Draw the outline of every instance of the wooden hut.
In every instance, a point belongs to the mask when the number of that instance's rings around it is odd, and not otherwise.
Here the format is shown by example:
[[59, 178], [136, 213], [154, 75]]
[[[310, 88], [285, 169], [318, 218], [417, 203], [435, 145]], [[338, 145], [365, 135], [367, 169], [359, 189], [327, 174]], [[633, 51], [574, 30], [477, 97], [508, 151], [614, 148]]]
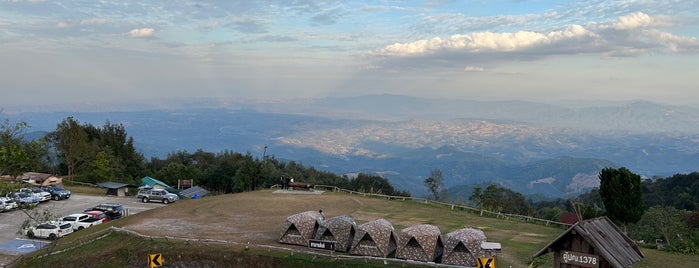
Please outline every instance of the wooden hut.
[[563, 267], [567, 268], [586, 267], [596, 267], [605, 268], [612, 267], [616, 268], [627, 267], [643, 259], [643, 255], [636, 244], [627, 236], [610, 220], [606, 216], [592, 219], [581, 221], [572, 226], [558, 237], [535, 254], [534, 258], [541, 256], [550, 252], [554, 253], [554, 260], [553, 267]]

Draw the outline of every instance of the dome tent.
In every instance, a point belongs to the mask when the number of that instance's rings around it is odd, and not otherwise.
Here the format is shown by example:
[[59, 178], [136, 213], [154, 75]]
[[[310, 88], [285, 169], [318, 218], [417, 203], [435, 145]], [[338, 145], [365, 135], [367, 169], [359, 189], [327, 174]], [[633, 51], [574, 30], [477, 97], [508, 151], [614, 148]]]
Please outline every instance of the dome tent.
[[379, 257], [386, 257], [391, 254], [396, 250], [398, 239], [393, 226], [390, 222], [384, 219], [378, 219], [358, 226], [357, 233], [353, 239], [352, 246], [349, 253], [355, 255], [359, 255]]
[[301, 213], [295, 214], [287, 218], [283, 226], [282, 232], [279, 241], [281, 243], [300, 245], [307, 246], [308, 244], [308, 240], [314, 236], [319, 227], [319, 225], [322, 220], [320, 212], [316, 211], [307, 211]]
[[481, 244], [487, 240], [486, 236], [482, 230], [470, 228], [464, 228], [453, 231], [447, 234], [445, 238], [445, 244], [444, 255], [442, 259], [442, 263], [447, 264], [474, 267], [478, 266], [477, 261], [479, 257], [487, 257], [482, 255]]
[[326, 220], [320, 223], [320, 226], [315, 234], [315, 239], [327, 241], [335, 241], [336, 243], [335, 251], [346, 252], [350, 250], [354, 236], [357, 230], [357, 226], [353, 217], [349, 215], [341, 215]]
[[441, 232], [437, 226], [428, 224], [421, 224], [406, 228], [401, 231], [400, 240], [396, 253], [396, 258], [420, 261], [429, 262], [439, 262], [441, 259], [444, 247], [441, 237]]

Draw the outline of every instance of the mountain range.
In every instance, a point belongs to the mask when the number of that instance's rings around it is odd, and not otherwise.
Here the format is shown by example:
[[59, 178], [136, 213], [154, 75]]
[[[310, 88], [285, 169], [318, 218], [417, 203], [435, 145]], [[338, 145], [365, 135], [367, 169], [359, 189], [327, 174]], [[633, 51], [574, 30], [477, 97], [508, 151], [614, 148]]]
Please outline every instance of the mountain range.
[[381, 175], [387, 178], [399, 189], [406, 190], [416, 195], [426, 195], [425, 180], [435, 168], [441, 170], [444, 176], [444, 185], [450, 188], [497, 183], [524, 194], [548, 197], [567, 197], [576, 195], [598, 185], [597, 175], [602, 168], [624, 166], [645, 177], [666, 176], [699, 170], [699, 108], [667, 105], [645, 101], [625, 102], [604, 102], [572, 101], [554, 104], [517, 101], [487, 101], [432, 99], [398, 95], [369, 95], [356, 97], [282, 101], [226, 100], [203, 99], [174, 102], [167, 104], [134, 103], [115, 110], [31, 111], [3, 114], [14, 121], [25, 121], [38, 133], [54, 130], [58, 123], [70, 115], [80, 122], [98, 126], [107, 122], [123, 124], [129, 135], [133, 137], [137, 148], [147, 157], [163, 157], [178, 150], [219, 152], [225, 150], [250, 153], [260, 158], [264, 154], [348, 176], [361, 172]]

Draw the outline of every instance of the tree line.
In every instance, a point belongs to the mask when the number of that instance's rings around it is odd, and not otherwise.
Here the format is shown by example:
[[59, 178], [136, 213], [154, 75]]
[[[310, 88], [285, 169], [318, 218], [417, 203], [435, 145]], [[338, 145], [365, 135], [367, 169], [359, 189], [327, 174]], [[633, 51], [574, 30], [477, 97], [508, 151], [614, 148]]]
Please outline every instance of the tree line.
[[[468, 198], [469, 205], [495, 212], [523, 215], [560, 222], [563, 212], [572, 212], [581, 220], [604, 216], [608, 217], [623, 228], [631, 238], [651, 247], [662, 245], [666, 250], [695, 254], [699, 245], [699, 172], [688, 174], [678, 174], [665, 179], [657, 178], [642, 180], [640, 176], [623, 167], [617, 169], [613, 168], [603, 168], [598, 175], [600, 186], [574, 198], [566, 199], [544, 200], [535, 202], [519, 193], [496, 184], [491, 184], [485, 187], [476, 186]], [[443, 188], [441, 171], [434, 169], [423, 183], [436, 200], [445, 201], [459, 200], [460, 197], [449, 199], [445, 191], [439, 191]]]
[[204, 187], [211, 191], [221, 193], [233, 193], [257, 190], [281, 183], [282, 176], [309, 183], [333, 185], [350, 190], [401, 196], [409, 196], [409, 192], [397, 190], [383, 177], [361, 173], [354, 177], [342, 176], [308, 167], [296, 162], [277, 159], [273, 156], [255, 157], [249, 152], [243, 153], [226, 150], [216, 153], [199, 150], [191, 153], [186, 151], [171, 152], [164, 158], [152, 157], [148, 160], [136, 149], [133, 138], [128, 135], [123, 125], [106, 122], [102, 127], [80, 122], [70, 116], [57, 124], [56, 129], [39, 138], [28, 140], [23, 137], [29, 127], [25, 122], [11, 123], [7, 118], [0, 125], [0, 174], [7, 175], [15, 179], [26, 171], [55, 174], [71, 181], [94, 183], [110, 181], [136, 185], [140, 185], [140, 179], [146, 176], [156, 178], [170, 185], [177, 185], [178, 180], [193, 180], [194, 184]]

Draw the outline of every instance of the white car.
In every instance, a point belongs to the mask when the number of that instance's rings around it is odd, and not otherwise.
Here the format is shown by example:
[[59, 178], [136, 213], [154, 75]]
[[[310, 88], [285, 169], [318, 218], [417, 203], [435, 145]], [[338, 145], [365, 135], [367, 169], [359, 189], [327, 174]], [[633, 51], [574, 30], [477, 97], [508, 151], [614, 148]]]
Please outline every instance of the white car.
[[0, 197], [0, 212], [8, 211], [12, 210], [17, 209], [19, 205], [18, 204], [14, 199], [7, 197]]
[[20, 191], [29, 194], [33, 196], [41, 202], [43, 202], [51, 200], [51, 193], [50, 193], [39, 188], [21, 188]]
[[49, 221], [30, 228], [26, 229], [26, 235], [31, 238], [46, 238], [50, 240], [54, 240], [64, 236], [72, 233], [73, 231], [72, 225], [70, 223], [59, 221]]

